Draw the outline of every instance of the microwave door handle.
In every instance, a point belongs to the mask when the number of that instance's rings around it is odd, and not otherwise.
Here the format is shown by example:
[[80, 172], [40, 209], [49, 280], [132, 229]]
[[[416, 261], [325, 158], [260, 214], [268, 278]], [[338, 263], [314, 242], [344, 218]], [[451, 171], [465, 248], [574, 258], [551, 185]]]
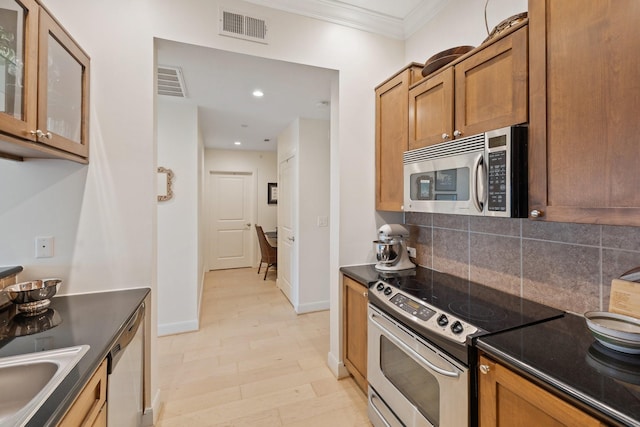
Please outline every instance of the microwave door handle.
[[432, 363], [398, 338], [384, 326], [374, 319], [375, 315], [370, 313], [369, 319], [373, 324], [379, 328], [385, 333], [385, 337], [401, 348], [425, 367], [444, 376], [456, 378], [459, 377], [459, 373], [454, 371], [448, 371], [437, 366]]
[[[480, 154], [474, 163], [474, 166], [472, 174], [471, 190], [472, 192], [471, 197], [474, 204], [479, 213], [483, 213], [484, 192], [484, 181], [483, 154]], [[482, 177], [480, 180], [481, 184], [481, 192], [478, 191], [478, 175], [482, 171]]]

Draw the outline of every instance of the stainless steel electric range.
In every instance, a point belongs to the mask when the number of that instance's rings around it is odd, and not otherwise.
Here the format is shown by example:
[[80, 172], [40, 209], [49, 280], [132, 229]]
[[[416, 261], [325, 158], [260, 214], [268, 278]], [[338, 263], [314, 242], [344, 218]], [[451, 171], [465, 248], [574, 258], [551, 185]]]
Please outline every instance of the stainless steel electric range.
[[475, 383], [475, 352], [473, 341], [476, 337], [526, 326], [562, 316], [563, 312], [537, 303], [450, 275], [419, 267], [416, 273], [385, 277], [370, 286], [368, 316], [368, 348], [369, 418], [376, 427], [400, 426], [415, 427], [429, 426], [462, 427], [475, 425], [475, 394], [471, 392]]

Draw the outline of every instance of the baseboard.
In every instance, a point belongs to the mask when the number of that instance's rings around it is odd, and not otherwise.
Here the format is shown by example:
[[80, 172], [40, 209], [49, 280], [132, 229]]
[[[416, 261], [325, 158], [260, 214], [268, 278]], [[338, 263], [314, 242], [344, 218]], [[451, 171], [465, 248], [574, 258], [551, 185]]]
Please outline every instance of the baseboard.
[[339, 379], [347, 377], [350, 375], [345, 365], [336, 358], [332, 352], [328, 352], [328, 358], [327, 363], [329, 368], [335, 376]]
[[162, 390], [158, 389], [152, 401], [151, 407], [145, 409], [142, 417], [142, 421], [141, 425], [144, 427], [152, 427], [157, 424], [160, 413], [161, 395], [161, 391]]
[[327, 301], [322, 301], [304, 304], [299, 304], [296, 309], [297, 314], [309, 313], [311, 312], [329, 310], [330, 306], [329, 300], [325, 300]]
[[162, 324], [158, 325], [158, 331], [157, 329], [158, 336], [172, 335], [181, 333], [197, 331], [199, 328], [199, 321], [195, 319], [188, 321], [174, 323]]

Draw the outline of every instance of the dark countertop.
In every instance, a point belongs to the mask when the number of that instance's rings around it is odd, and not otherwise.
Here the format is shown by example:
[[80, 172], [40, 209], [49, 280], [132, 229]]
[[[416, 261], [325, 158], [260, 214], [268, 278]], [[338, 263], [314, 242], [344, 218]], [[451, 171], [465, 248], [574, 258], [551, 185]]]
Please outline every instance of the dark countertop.
[[595, 410], [623, 426], [640, 426], [640, 355], [628, 355], [610, 350], [596, 342], [586, 325], [583, 317], [567, 313], [564, 317], [524, 328], [479, 338], [477, 342], [477, 347], [492, 355], [505, 364], [552, 386], [570, 399]]
[[417, 270], [421, 270], [424, 268], [418, 267], [415, 269], [406, 270], [395, 272], [383, 272], [375, 269], [375, 264], [366, 264], [364, 265], [344, 266], [340, 268], [340, 272], [349, 277], [365, 285], [369, 286], [375, 283], [379, 280], [383, 280], [384, 278], [404, 276], [410, 275], [411, 276], [415, 276]]
[[21, 266], [2, 266], [4, 267], [0, 267], [0, 279], [2, 279], [19, 273], [23, 271], [23, 267]]
[[[55, 426], [78, 395], [95, 370], [107, 355], [111, 347], [124, 329], [128, 320], [150, 291], [147, 287], [127, 290], [56, 297], [52, 298], [49, 310], [54, 310], [61, 320], [60, 324], [45, 331], [25, 336], [0, 339], [0, 358], [22, 354], [88, 344], [90, 349], [64, 380], [48, 398], [31, 419], [27, 427]], [[14, 319], [5, 328], [9, 329], [17, 323]]]
[[345, 275], [365, 285], [369, 285], [376, 282], [379, 276], [379, 272], [374, 268], [374, 264], [370, 264], [366, 265], [346, 266], [339, 269]]

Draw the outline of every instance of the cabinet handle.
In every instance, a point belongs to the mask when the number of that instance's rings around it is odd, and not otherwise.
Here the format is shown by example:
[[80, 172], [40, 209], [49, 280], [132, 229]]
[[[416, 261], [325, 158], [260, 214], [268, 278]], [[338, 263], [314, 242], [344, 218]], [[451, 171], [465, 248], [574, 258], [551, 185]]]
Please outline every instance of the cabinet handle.
[[46, 132], [45, 134], [42, 130], [38, 129], [34, 131], [30, 131], [31, 134], [36, 136], [38, 138], [43, 138], [51, 139], [52, 137], [52, 136], [51, 132]]
[[442, 139], [445, 140], [446, 140], [450, 139], [450, 135], [446, 133], [443, 133], [442, 135]]
[[535, 209], [530, 212], [530, 216], [533, 218], [539, 218], [544, 216], [544, 212], [540, 210]]
[[295, 238], [293, 237], [287, 237], [287, 241], [288, 240], [292, 242], [295, 242]]
[[364, 299], [365, 298], [368, 298], [368, 293], [366, 290], [363, 294]]
[[463, 135], [463, 133], [461, 131], [457, 130], [455, 130], [454, 133], [454, 137], [459, 137]]
[[488, 374], [490, 370], [490, 366], [488, 365], [483, 364], [479, 366], [479, 368], [482, 374]]

